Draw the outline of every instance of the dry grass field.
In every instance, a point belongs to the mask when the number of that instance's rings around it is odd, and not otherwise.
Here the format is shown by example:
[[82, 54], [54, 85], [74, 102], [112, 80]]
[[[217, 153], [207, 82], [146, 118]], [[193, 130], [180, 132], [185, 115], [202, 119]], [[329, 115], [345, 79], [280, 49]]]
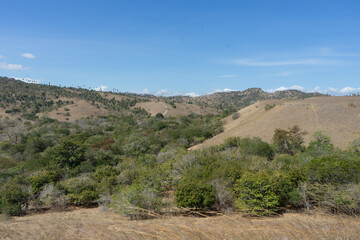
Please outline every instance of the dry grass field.
[[[321, 130], [332, 138], [334, 145], [341, 148], [346, 148], [349, 143], [355, 139], [360, 137], [360, 96], [353, 96], [351, 97], [315, 97], [302, 100], [268, 100], [259, 102], [238, 111], [239, 118], [234, 120], [230, 116], [224, 119], [225, 123], [224, 132], [210, 139], [199, 145], [193, 147], [192, 149], [198, 149], [223, 143], [225, 139], [236, 136], [243, 137], [259, 137], [270, 143], [275, 129], [279, 128], [286, 129], [298, 125], [302, 130], [307, 132], [308, 134], [304, 136], [305, 144], [309, 144], [312, 134], [319, 130]], [[272, 109], [265, 110], [265, 105], [275, 105]]]
[[[70, 101], [74, 101], [74, 104], [67, 105], [60, 108], [58, 110], [54, 110], [45, 114], [49, 117], [61, 121], [72, 121], [79, 120], [82, 118], [103, 116], [108, 114], [107, 110], [102, 108], [98, 108], [95, 106], [86, 101], [82, 100], [68, 98], [64, 98], [61, 100], [66, 101], [66, 100]], [[39, 115], [43, 115], [43, 113]]]
[[140, 220], [132, 221], [118, 214], [109, 212], [100, 212], [97, 208], [92, 209], [78, 209], [66, 212], [50, 212], [42, 214], [0, 220], [0, 239], [126, 239], [360, 239], [360, 219], [351, 217], [330, 215], [289, 213], [273, 218], [252, 218], [244, 217], [239, 214], [225, 215], [210, 217], [166, 217], [149, 220]]

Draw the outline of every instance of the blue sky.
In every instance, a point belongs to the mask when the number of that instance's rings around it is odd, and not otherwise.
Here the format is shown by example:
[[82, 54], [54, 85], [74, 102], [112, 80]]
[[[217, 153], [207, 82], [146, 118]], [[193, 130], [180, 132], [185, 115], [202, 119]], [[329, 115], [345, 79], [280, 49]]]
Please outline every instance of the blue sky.
[[172, 94], [204, 94], [216, 91], [243, 90], [252, 87], [258, 87], [269, 91], [292, 88], [308, 91], [314, 90], [339, 95], [360, 91], [360, 1], [303, 0], [299, 1], [213, 1], [209, 0], [175, 1], [135, 1], [95, 1], [39, 0], [7, 1], [0, 1], [1, 10], [0, 19], [0, 76], [35, 79], [43, 83], [50, 83], [54, 85], [94, 88], [114, 89], [124, 92], [142, 92]]

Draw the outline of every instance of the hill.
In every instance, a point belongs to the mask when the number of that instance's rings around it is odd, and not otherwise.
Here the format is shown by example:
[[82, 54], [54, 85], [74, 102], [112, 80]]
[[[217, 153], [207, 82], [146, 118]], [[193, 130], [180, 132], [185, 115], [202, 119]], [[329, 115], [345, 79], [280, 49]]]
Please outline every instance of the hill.
[[251, 88], [244, 91], [238, 91], [218, 93], [196, 97], [181, 96], [169, 97], [162, 97], [150, 95], [143, 95], [126, 93], [104, 92], [100, 92], [89, 89], [60, 87], [50, 85], [26, 83], [12, 78], [0, 77], [0, 115], [12, 118], [21, 118], [29, 120], [33, 120], [43, 115], [62, 121], [73, 121], [88, 117], [94, 117], [112, 114], [130, 114], [136, 111], [146, 111], [154, 117], [157, 113], [161, 113], [165, 116], [187, 115], [193, 113], [200, 115], [213, 114], [221, 114], [225, 116], [260, 100], [271, 99], [301, 99], [314, 96], [322, 95], [318, 93], [305, 93], [295, 90], [291, 90], [272, 93], [268, 93], [258, 88]]
[[187, 97], [183, 96], [173, 97], [168, 98], [176, 102], [186, 102], [195, 104], [200, 106], [204, 106], [213, 108], [223, 113], [223, 115], [228, 115], [241, 109], [254, 103], [258, 101], [264, 100], [275, 99], [302, 99], [317, 96], [324, 96], [323, 94], [317, 93], [306, 93], [296, 90], [277, 91], [273, 93], [266, 92], [259, 88], [250, 88], [243, 91], [219, 92], [207, 95], [200, 96], [196, 97]]
[[304, 138], [306, 144], [310, 141], [311, 135], [317, 131], [321, 130], [332, 138], [334, 145], [344, 149], [350, 141], [360, 137], [360, 96], [342, 97], [328, 97], [318, 97], [308, 98], [304, 100], [268, 100], [259, 102], [240, 110], [237, 113], [239, 117], [235, 120], [230, 116], [223, 119], [225, 123], [224, 128], [224, 132], [192, 148], [193, 149], [199, 149], [210, 146], [221, 144], [227, 138], [236, 136], [243, 137], [259, 137], [267, 142], [271, 142], [274, 130], [278, 128], [285, 129], [297, 125], [308, 133]]
[[[185, 151], [209, 139], [248, 131], [246, 135], [268, 132], [272, 135], [274, 128], [291, 126], [300, 120], [308, 125], [298, 125], [311, 133], [312, 127], [339, 132], [334, 141], [351, 138], [343, 134], [358, 135], [359, 109], [359, 97], [319, 97], [302, 100], [268, 100], [254, 104], [225, 119], [225, 134], [220, 115], [185, 114], [192, 107], [201, 111], [205, 110], [195, 103], [175, 102], [172, 98], [105, 92], [31, 84], [5, 79], [0, 94], [1, 104], [5, 117], [0, 118], [0, 215], [21, 215], [47, 210], [64, 210], [73, 207], [101, 206], [112, 209], [132, 219], [149, 218], [156, 215], [178, 214], [177, 208], [208, 209], [219, 212], [238, 211], [253, 215], [270, 215], [279, 214], [286, 209], [309, 210], [320, 207], [325, 211], [358, 216], [360, 212], [360, 193], [359, 189], [360, 173], [360, 150], [357, 142], [346, 150], [335, 149], [332, 145], [319, 139], [314, 146], [297, 148], [287, 156], [283, 155], [284, 151], [258, 139], [237, 139], [225, 145], [200, 151]], [[151, 115], [136, 104], [149, 104], [143, 108], [155, 108], [160, 105], [164, 108], [159, 110], [162, 114]], [[259, 90], [248, 90], [257, 97], [264, 93]], [[178, 116], [170, 117], [171, 111], [181, 111]], [[252, 202], [254, 193], [259, 200]], [[85, 115], [89, 118], [77, 120]], [[216, 102], [209, 99], [208, 104]]]

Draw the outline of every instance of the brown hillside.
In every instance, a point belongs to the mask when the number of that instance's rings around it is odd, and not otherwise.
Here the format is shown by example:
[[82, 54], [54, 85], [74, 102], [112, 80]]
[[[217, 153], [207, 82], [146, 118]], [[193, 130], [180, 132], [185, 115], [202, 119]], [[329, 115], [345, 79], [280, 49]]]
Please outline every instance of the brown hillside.
[[140, 107], [144, 109], [153, 116], [157, 114], [157, 113], [161, 113], [165, 116], [187, 115], [192, 112], [193, 113], [204, 115], [205, 114], [217, 114], [216, 110], [213, 109], [208, 107], [202, 107], [197, 105], [185, 103], [175, 103], [176, 108], [175, 108], [171, 105], [162, 101], [152, 101], [148, 102], [141, 102], [136, 104], [135, 107]]
[[[353, 140], [360, 137], [360, 96], [353, 96], [351, 97], [315, 97], [302, 100], [268, 100], [256, 103], [238, 111], [240, 117], [234, 121], [231, 116], [224, 119], [225, 123], [224, 132], [210, 139], [199, 145], [193, 147], [190, 149], [198, 149], [223, 143], [225, 139], [236, 136], [243, 137], [259, 137], [270, 143], [275, 129], [279, 128], [286, 129], [291, 127], [297, 125], [308, 133], [305, 137], [305, 143], [308, 144], [313, 133], [320, 130], [331, 137], [335, 146], [344, 148]], [[264, 106], [274, 104], [276, 106], [266, 111]]]
[[65, 98], [67, 99], [61, 99], [64, 100], [72, 101], [75, 103], [73, 104], [67, 105], [52, 111], [45, 113], [40, 114], [41, 117], [41, 115], [45, 115], [48, 117], [59, 120], [60, 121], [73, 121], [88, 117], [94, 117], [103, 116], [108, 114], [107, 110], [102, 108], [98, 108], [95, 106], [86, 101], [77, 99], [69, 99]]

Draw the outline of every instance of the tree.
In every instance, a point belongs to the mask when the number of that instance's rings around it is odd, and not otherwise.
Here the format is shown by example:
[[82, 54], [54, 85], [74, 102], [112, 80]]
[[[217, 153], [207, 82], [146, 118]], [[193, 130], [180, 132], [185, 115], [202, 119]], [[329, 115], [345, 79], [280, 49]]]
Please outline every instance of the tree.
[[295, 125], [287, 130], [281, 129], [276, 129], [273, 136], [273, 140], [272, 138], [274, 148], [277, 153], [284, 154], [294, 155], [297, 153], [301, 152], [305, 149], [303, 145], [304, 142], [303, 137], [306, 133], [305, 131], [301, 131], [299, 127], [300, 126]]
[[333, 152], [334, 148], [334, 145], [333, 145], [330, 137], [326, 135], [321, 131], [318, 131], [313, 134], [311, 142], [309, 144], [308, 151], [311, 155], [316, 156], [325, 155], [330, 153]]
[[66, 141], [62, 142], [59, 146], [54, 149], [56, 150], [52, 152], [53, 161], [62, 167], [66, 166], [72, 168], [77, 166], [82, 162], [86, 160], [85, 157], [85, 151], [84, 147], [74, 142], [66, 140]]

